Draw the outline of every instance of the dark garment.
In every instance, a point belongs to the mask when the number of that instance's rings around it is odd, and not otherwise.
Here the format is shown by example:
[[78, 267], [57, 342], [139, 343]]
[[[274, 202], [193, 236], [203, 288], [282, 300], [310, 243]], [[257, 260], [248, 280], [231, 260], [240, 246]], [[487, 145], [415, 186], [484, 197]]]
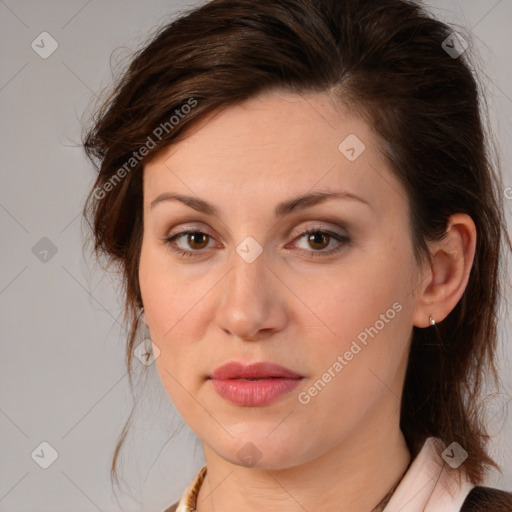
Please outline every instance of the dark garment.
[[470, 492], [462, 505], [461, 512], [512, 512], [512, 493], [493, 488], [481, 486], [475, 486]]

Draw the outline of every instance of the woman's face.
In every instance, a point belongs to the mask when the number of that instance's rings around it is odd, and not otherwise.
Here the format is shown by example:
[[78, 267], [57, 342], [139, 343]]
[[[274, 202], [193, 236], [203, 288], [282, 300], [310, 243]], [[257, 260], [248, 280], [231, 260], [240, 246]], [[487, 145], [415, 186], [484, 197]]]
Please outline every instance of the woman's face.
[[[218, 113], [185, 140], [164, 150], [144, 168], [144, 229], [139, 276], [146, 321], [154, 344], [161, 350], [156, 363], [162, 382], [178, 412], [207, 448], [233, 464], [272, 468], [290, 467], [321, 456], [342, 443], [397, 432], [401, 394], [412, 330], [416, 288], [421, 279], [412, 251], [406, 193], [379, 152], [376, 137], [362, 120], [335, 109], [328, 94], [299, 95], [270, 92]], [[265, 379], [257, 381], [210, 379], [215, 369], [230, 361], [276, 363], [298, 374], [301, 379]], [[163, 194], [190, 196], [188, 204], [176, 199], [157, 198]], [[340, 196], [300, 200], [296, 198], [321, 193]]]

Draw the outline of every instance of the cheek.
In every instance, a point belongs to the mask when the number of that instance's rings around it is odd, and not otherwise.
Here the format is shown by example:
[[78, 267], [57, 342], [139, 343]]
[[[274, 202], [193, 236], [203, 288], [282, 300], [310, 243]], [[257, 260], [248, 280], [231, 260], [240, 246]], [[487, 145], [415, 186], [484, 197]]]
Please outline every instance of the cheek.
[[146, 321], [150, 329], [152, 342], [156, 344], [160, 351], [160, 355], [156, 363], [164, 382], [170, 377], [163, 372], [164, 368], [173, 374], [175, 370], [172, 364], [177, 358], [169, 352], [170, 344], [166, 341], [172, 339], [177, 319], [176, 313], [180, 313], [180, 301], [176, 298], [181, 294], [177, 294], [177, 288], [180, 284], [175, 282], [171, 273], [160, 255], [160, 251], [143, 241], [139, 266], [139, 280], [142, 299], [144, 306]]
[[[192, 392], [198, 382], [198, 373], [202, 371], [195, 346], [204, 336], [205, 319], [207, 318], [208, 292], [216, 284], [213, 277], [193, 277], [185, 266], [172, 267], [171, 257], [162, 248], [143, 244], [139, 267], [139, 279], [142, 298], [144, 305], [146, 320], [150, 328], [151, 338], [160, 350], [160, 355], [155, 362], [165, 387], [173, 401], [180, 402], [181, 385]], [[195, 373], [189, 370], [194, 369]]]
[[316, 342], [310, 346], [308, 357], [315, 373], [303, 390], [302, 400], [312, 400], [306, 407], [314, 408], [319, 423], [344, 425], [349, 428], [372, 409], [380, 400], [393, 395], [400, 396], [402, 374], [405, 368], [409, 337], [409, 304], [405, 302], [402, 294], [406, 288], [395, 274], [388, 273], [378, 276], [373, 272], [359, 273], [350, 278], [340, 278], [337, 282], [330, 280], [328, 301], [325, 293], [316, 295], [311, 307], [324, 322], [317, 322], [324, 334], [312, 333], [311, 340]]
[[379, 257], [358, 258], [358, 261], [351, 261], [333, 270], [326, 275], [320, 275], [316, 278], [308, 280], [301, 289], [306, 303], [316, 317], [325, 335], [335, 343], [342, 343], [355, 337], [366, 328], [373, 326], [384, 315], [384, 321], [388, 318], [392, 320], [399, 316], [397, 310], [405, 308], [409, 293], [409, 281], [404, 270], [406, 264], [386, 255]]
[[356, 408], [389, 387], [397, 394], [401, 391], [393, 385], [402, 370], [410, 337], [412, 308], [409, 271], [413, 269], [410, 257], [405, 247], [402, 251], [368, 252], [366, 257], [360, 255], [328, 275], [303, 288], [308, 305], [314, 313], [315, 324], [319, 326], [317, 332], [312, 332], [312, 337], [323, 341], [315, 343], [315, 350], [311, 352], [318, 378], [323, 381], [330, 380], [327, 372], [336, 373], [320, 401], [338, 403], [340, 408]]
[[139, 268], [139, 280], [142, 298], [148, 323], [151, 327], [152, 334], [163, 341], [172, 334], [175, 324], [191, 309], [194, 299], [199, 300], [200, 296], [200, 284], [189, 279], [181, 267], [174, 268], [170, 256], [164, 248], [154, 243], [144, 242], [142, 246]]

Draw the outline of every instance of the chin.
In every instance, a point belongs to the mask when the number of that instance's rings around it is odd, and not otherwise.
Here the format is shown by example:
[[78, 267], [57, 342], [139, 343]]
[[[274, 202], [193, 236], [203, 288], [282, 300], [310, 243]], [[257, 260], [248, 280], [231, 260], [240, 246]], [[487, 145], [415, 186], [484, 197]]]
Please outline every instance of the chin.
[[[230, 440], [229, 445], [220, 450], [216, 450], [218, 454], [231, 463], [238, 466], [257, 469], [265, 469], [270, 470], [285, 469], [300, 464], [304, 456], [301, 451], [304, 449], [304, 443], [299, 441], [297, 443], [293, 442], [284, 430], [279, 436], [274, 432], [268, 435], [260, 430], [252, 436], [248, 431], [244, 435], [234, 436]], [[268, 430], [266, 428], [264, 432], [271, 432], [273, 427]]]

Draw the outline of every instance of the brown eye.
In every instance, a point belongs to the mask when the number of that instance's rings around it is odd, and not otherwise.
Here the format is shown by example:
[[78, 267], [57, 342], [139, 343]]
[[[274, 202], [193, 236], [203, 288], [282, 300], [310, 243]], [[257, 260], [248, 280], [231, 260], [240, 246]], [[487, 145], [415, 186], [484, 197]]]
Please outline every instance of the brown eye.
[[298, 247], [304, 252], [313, 257], [330, 256], [345, 248], [351, 242], [350, 238], [339, 233], [323, 229], [318, 229], [312, 228], [302, 233], [298, 238], [304, 245], [304, 239], [307, 244], [307, 247]]
[[329, 244], [330, 236], [327, 234], [317, 231], [319, 232], [310, 233], [308, 237], [308, 242], [310, 243], [312, 248], [317, 249], [323, 249]]
[[[205, 251], [201, 251], [208, 245], [208, 242], [213, 238], [209, 235], [200, 231], [194, 230], [188, 230], [176, 234], [165, 239], [165, 241], [171, 249], [182, 256], [193, 256]], [[178, 244], [185, 239], [186, 236], [185, 247]]]
[[[192, 233], [188, 233], [188, 239], [187, 241], [192, 248], [197, 249], [201, 249], [205, 247], [208, 243], [210, 237], [206, 234], [201, 232], [190, 232]], [[196, 245], [193, 244], [198, 244]]]

